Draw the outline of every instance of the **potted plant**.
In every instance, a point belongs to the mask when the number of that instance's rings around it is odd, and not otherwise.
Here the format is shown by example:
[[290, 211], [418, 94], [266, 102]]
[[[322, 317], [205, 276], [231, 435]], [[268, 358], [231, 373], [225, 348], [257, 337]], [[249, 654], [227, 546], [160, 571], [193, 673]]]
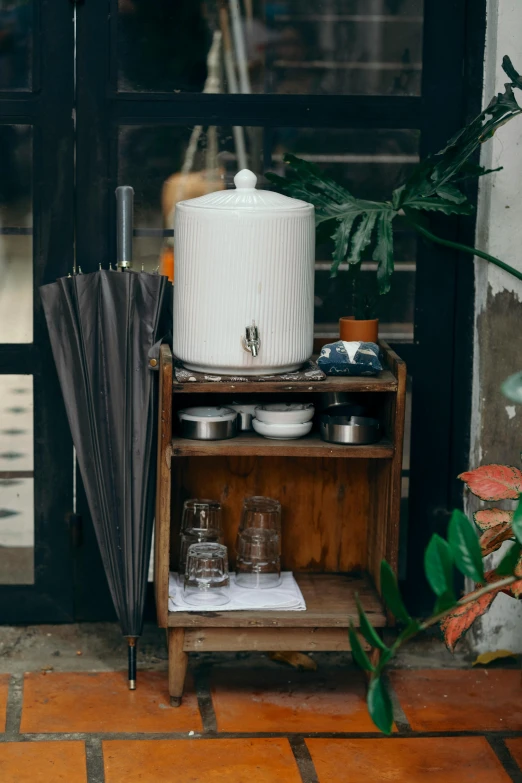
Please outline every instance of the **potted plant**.
[[369, 275], [361, 275], [361, 266], [350, 267], [348, 272], [349, 306], [350, 315], [339, 318], [339, 331], [340, 339], [347, 342], [356, 341], [377, 343], [379, 320], [376, 316], [379, 292], [374, 277]]

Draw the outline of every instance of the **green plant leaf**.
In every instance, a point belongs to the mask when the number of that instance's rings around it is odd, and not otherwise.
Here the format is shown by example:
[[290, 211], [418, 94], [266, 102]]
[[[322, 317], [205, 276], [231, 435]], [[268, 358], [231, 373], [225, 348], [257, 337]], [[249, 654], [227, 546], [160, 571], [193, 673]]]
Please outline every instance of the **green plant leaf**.
[[467, 201], [467, 197], [454, 185], [448, 182], [437, 188], [436, 193], [440, 198], [459, 204], [461, 204]]
[[364, 213], [356, 228], [352, 240], [348, 260], [349, 264], [359, 264], [362, 259], [362, 253], [371, 241], [373, 229], [377, 218], [377, 212], [369, 212]]
[[509, 548], [495, 569], [496, 574], [500, 576], [509, 576], [513, 575], [519, 559], [522, 548], [520, 543], [516, 542]]
[[384, 652], [389, 652], [388, 648], [371, 624], [357, 596], [356, 601], [359, 618], [360, 632], [365, 639], [373, 648], [377, 648]]
[[484, 573], [482, 555], [480, 544], [473, 525], [463, 513], [458, 510], [454, 510], [449, 524], [448, 533], [448, 541], [454, 562], [458, 569], [466, 576], [479, 583], [484, 582]]
[[367, 697], [367, 702], [369, 714], [377, 728], [386, 735], [391, 735], [393, 727], [393, 708], [390, 696], [381, 678], [376, 676], [371, 679], [369, 686]]
[[447, 542], [436, 533], [431, 538], [425, 553], [424, 561], [426, 577], [434, 593], [438, 596], [442, 596], [448, 593], [453, 593], [453, 559], [450, 548]]
[[412, 620], [404, 605], [399, 589], [395, 575], [387, 561], [383, 560], [381, 563], [380, 575], [381, 579], [381, 590], [385, 603], [396, 619], [405, 623], [409, 624]]
[[474, 211], [474, 207], [469, 202], [459, 203], [438, 197], [437, 195], [418, 198], [409, 198], [403, 202], [404, 208], [414, 209], [412, 210], [436, 211], [441, 212], [447, 215], [454, 214], [471, 215]]
[[511, 80], [514, 86], [519, 87], [517, 88], [522, 89], [522, 78], [518, 72], [515, 69], [509, 57], [505, 55], [502, 61], [502, 67], [505, 72]]
[[374, 672], [374, 668], [361, 644], [353, 624], [350, 620], [349, 637], [353, 658], [359, 667], [367, 671]]
[[522, 372], [519, 372], [512, 375], [505, 380], [501, 387], [502, 393], [510, 400], [518, 404], [522, 404]]
[[394, 252], [392, 222], [396, 213], [392, 210], [382, 211], [378, 216], [376, 228], [377, 234], [377, 240], [372, 257], [373, 260], [378, 262], [377, 275], [377, 279], [379, 287], [379, 294], [386, 294], [390, 289], [390, 282], [394, 269]]
[[333, 263], [331, 269], [330, 276], [335, 277], [338, 271], [339, 265], [346, 259], [352, 230], [354, 222], [358, 215], [354, 214], [352, 220], [348, 217], [339, 221], [336, 229], [331, 238], [334, 242]]
[[522, 544], [522, 493], [519, 497], [517, 506], [514, 512], [511, 524], [513, 532], [518, 542]]

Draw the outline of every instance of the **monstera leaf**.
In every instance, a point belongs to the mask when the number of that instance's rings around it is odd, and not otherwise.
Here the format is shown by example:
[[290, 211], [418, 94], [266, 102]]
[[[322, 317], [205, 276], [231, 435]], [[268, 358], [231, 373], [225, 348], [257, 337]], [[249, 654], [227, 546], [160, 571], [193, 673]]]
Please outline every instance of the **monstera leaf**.
[[[377, 262], [377, 277], [379, 293], [388, 293], [394, 268], [393, 221], [399, 214], [404, 216], [412, 227], [430, 240], [452, 245], [430, 233], [419, 220], [422, 212], [437, 212], [447, 215], [470, 215], [474, 208], [459, 187], [464, 180], [490, 173], [497, 170], [487, 170], [470, 161], [476, 150], [504, 124], [522, 112], [513, 94], [513, 88], [522, 89], [522, 79], [506, 56], [502, 66], [511, 81], [505, 88], [505, 92], [494, 97], [485, 110], [453, 137], [441, 151], [428, 157], [416, 166], [406, 182], [394, 191], [389, 201], [371, 201], [356, 198], [344, 187], [324, 175], [318, 167], [291, 154], [283, 156], [288, 169], [285, 178], [269, 172], [266, 177], [283, 192], [314, 204], [317, 226], [331, 222], [334, 247], [331, 275], [335, 278], [341, 263], [346, 262], [350, 265], [360, 265], [368, 248], [373, 247], [371, 258]], [[487, 255], [489, 260], [507, 269], [517, 277], [522, 278], [522, 273]], [[459, 245], [461, 251], [486, 256], [473, 248]]]

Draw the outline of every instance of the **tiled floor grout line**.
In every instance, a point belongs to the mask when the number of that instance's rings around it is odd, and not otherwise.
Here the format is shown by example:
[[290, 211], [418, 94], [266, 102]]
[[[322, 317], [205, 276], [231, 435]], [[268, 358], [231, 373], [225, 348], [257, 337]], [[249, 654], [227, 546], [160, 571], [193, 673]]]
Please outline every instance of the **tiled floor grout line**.
[[20, 731], [21, 718], [22, 714], [23, 694], [23, 688], [24, 680], [23, 675], [12, 675], [9, 684], [6, 715], [6, 725], [5, 736], [9, 738], [18, 736]]
[[293, 735], [289, 735], [288, 739], [303, 783], [319, 783], [317, 773], [313, 761], [306, 743], [305, 739], [299, 736]]
[[86, 762], [87, 772], [87, 783], [105, 783], [102, 741], [98, 738], [90, 736], [85, 739]]
[[452, 738], [485, 737], [503, 742], [508, 739], [522, 739], [522, 731], [505, 731], [485, 734], [483, 730], [474, 732], [470, 731], [411, 732], [407, 735], [396, 732], [388, 737], [378, 732], [271, 732], [222, 732], [212, 735], [196, 732], [193, 736], [186, 732], [80, 732], [72, 733], [62, 732], [44, 733], [0, 734], [0, 743], [19, 742], [86, 741], [90, 739], [103, 740], [187, 740], [201, 742], [209, 740], [252, 739], [277, 739], [293, 737], [303, 740], [310, 739], [318, 739], [379, 740], [392, 742], [395, 740], [433, 738], [437, 739]]
[[522, 783], [522, 772], [513, 758], [506, 744], [504, 739], [493, 734], [487, 734], [485, 737], [489, 743], [503, 767], [506, 773], [510, 776], [512, 783]]
[[210, 681], [210, 676], [211, 668], [207, 666], [202, 666], [195, 669], [194, 673], [195, 687], [199, 709], [203, 725], [203, 729], [204, 733], [213, 735], [217, 733], [217, 720], [212, 699]]

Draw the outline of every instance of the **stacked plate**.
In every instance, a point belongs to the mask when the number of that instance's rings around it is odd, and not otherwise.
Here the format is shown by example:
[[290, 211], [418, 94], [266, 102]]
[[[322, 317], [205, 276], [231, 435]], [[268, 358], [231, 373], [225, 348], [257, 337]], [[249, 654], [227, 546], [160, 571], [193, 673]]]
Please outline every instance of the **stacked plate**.
[[312, 428], [312, 421], [315, 410], [314, 405], [310, 403], [275, 403], [256, 406], [255, 415], [252, 421], [252, 425], [255, 431], [264, 437], [272, 439], [296, 439], [304, 436], [309, 433]]

